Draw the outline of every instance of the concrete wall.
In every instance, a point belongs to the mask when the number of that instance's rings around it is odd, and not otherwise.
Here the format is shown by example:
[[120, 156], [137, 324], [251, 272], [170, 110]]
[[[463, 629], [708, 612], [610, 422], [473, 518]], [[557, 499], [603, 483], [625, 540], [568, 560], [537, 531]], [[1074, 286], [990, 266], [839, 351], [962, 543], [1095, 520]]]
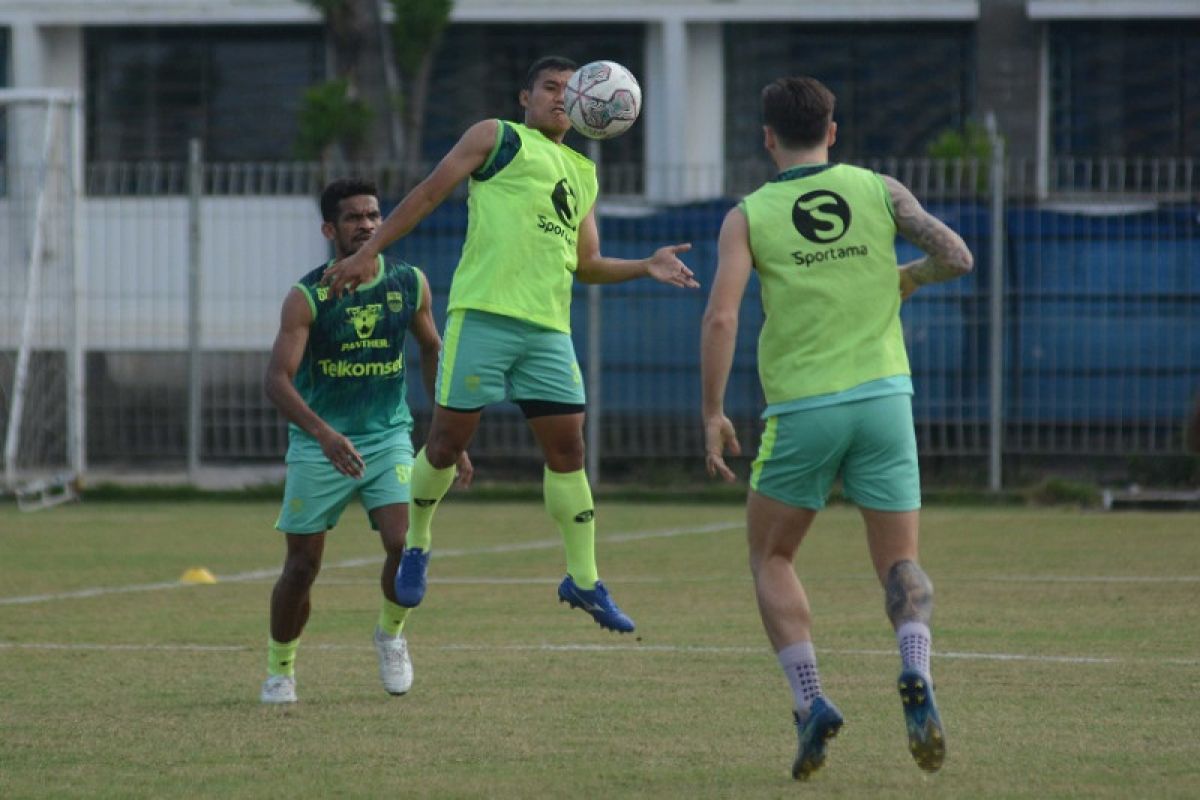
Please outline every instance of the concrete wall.
[[[88, 350], [181, 350], [187, 347], [188, 310], [187, 198], [95, 198], [84, 201], [83, 298], [81, 313]], [[201, 200], [201, 339], [204, 349], [268, 350], [277, 330], [282, 299], [294, 281], [329, 257], [328, 245], [319, 232], [319, 215], [314, 201], [308, 198], [210, 197]], [[0, 238], [7, 242], [0, 267], [0, 350], [15, 348], [25, 310], [27, 230], [20, 231], [8, 202], [0, 202]], [[62, 347], [70, 328], [61, 317], [69, 307], [70, 265], [60, 252], [52, 252], [44, 265], [36, 315], [36, 342], [46, 346]]]

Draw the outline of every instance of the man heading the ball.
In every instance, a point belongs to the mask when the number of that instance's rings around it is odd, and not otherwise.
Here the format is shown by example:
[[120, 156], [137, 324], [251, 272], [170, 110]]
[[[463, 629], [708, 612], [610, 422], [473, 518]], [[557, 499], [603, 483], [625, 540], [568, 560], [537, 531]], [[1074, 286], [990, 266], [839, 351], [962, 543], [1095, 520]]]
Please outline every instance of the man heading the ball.
[[[431, 392], [441, 343], [431, 313], [431, 293], [425, 277], [414, 265], [374, 258], [372, 278], [341, 298], [318, 285], [328, 263], [303, 276], [286, 296], [265, 379], [265, 392], [290, 422], [284, 502], [275, 527], [286, 534], [286, 558], [271, 597], [267, 676], [260, 699], [271, 704], [296, 702], [294, 656], [311, 608], [310, 591], [320, 568], [326, 534], [336, 524], [348, 502], [357, 494], [386, 550], [381, 579], [383, 598], [374, 638], [382, 681], [388, 694], [399, 695], [408, 692], [414, 675], [402, 630], [410, 609], [397, 604], [393, 584], [405, 543], [412, 458], [412, 418], [406, 400], [404, 340], [411, 331], [420, 349], [423, 381]], [[354, 253], [379, 225], [380, 213], [375, 185], [367, 180], [341, 179], [331, 182], [321, 194], [322, 234], [332, 242], [336, 259]], [[460, 467], [465, 481], [470, 481], [471, 465], [464, 453]]]
[[[962, 238], [922, 208], [907, 188], [894, 179], [852, 166], [828, 163], [828, 150], [835, 143], [834, 95], [815, 78], [780, 78], [763, 89], [764, 144], [780, 173], [727, 213], [719, 237], [719, 262], [702, 329], [702, 405], [708, 474], [735, 480], [723, 453], [741, 453], [734, 429], [722, 406], [733, 357], [739, 307], [752, 269], [758, 271], [766, 319], [759, 337], [758, 368], [766, 400], [765, 428], [750, 478], [747, 517], [750, 563], [762, 622], [794, 695], [794, 715], [799, 743], [792, 776], [804, 780], [824, 763], [827, 743], [843, 725], [842, 715], [822, 692], [812, 641], [810, 607], [792, 564], [799, 546], [839, 475], [845, 495], [861, 508], [873, 566], [884, 589], [886, 610], [897, 637], [902, 663], [899, 683], [911, 753], [923, 770], [936, 771], [944, 760], [945, 741], [930, 674], [932, 583], [918, 564], [919, 475], [911, 406], [912, 383], [898, 314], [901, 301], [923, 285], [949, 280], [972, 270], [972, 257]], [[898, 232], [928, 255], [897, 269], [893, 240]]]
[[546, 510], [562, 532], [568, 573], [558, 588], [559, 600], [587, 611], [604, 629], [632, 632], [635, 623], [617, 606], [598, 577], [594, 549], [594, 506], [584, 468], [584, 388], [569, 334], [572, 279], [600, 285], [647, 277], [678, 287], [697, 287], [691, 271], [676, 255], [689, 249], [689, 244], [666, 245], [640, 261], [602, 256], [594, 209], [598, 191], [595, 164], [562, 143], [570, 124], [564, 109], [565, 88], [577, 65], [554, 56], [539, 59], [529, 70], [518, 100], [524, 111], [524, 124], [490, 119], [473, 124], [421, 184], [408, 193], [357, 253], [330, 268], [323, 281], [337, 293], [357, 286], [370, 277], [375, 257], [387, 246], [407, 234], [468, 177], [468, 229], [460, 261], [453, 275], [430, 434], [415, 460], [412, 478], [412, 528], [396, 582], [398, 603], [415, 607], [423, 598], [431, 546], [430, 520], [454, 479], [454, 464], [476, 431], [483, 407], [509, 398], [521, 408], [545, 457], [543, 486]]

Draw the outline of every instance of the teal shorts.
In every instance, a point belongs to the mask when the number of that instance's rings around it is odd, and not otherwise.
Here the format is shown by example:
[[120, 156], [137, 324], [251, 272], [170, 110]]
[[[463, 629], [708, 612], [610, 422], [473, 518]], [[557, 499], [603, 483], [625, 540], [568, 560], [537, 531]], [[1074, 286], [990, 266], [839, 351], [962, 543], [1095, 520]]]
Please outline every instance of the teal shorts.
[[456, 410], [471, 410], [502, 401], [545, 401], [576, 405], [585, 404], [584, 384], [569, 334], [545, 328], [514, 318], [471, 309], [457, 309], [449, 313], [439, 362], [435, 396], [439, 405]]
[[862, 508], [883, 511], [908, 511], [920, 508], [920, 481], [910, 395], [898, 394], [791, 412], [768, 418], [750, 480], [752, 490], [796, 508], [822, 509], [835, 480], [840, 476], [846, 497]]
[[284, 499], [275, 527], [284, 533], [307, 534], [321, 533], [333, 528], [347, 505], [356, 494], [367, 511], [387, 505], [408, 503], [411, 497], [410, 483], [413, 455], [411, 447], [385, 450], [367, 457], [364, 476], [358, 479], [350, 478], [337, 471], [328, 461], [291, 463], [287, 465]]

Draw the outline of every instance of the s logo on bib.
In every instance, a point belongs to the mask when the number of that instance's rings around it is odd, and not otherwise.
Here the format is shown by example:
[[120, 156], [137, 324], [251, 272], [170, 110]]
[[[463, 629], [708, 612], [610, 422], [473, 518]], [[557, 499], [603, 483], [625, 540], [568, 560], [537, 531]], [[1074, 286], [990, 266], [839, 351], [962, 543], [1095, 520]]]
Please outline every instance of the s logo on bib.
[[827, 244], [837, 241], [848, 231], [851, 221], [851, 210], [844, 198], [834, 192], [826, 190], [816, 190], [802, 195], [796, 200], [792, 210], [792, 220], [796, 230], [806, 239], [817, 244]]

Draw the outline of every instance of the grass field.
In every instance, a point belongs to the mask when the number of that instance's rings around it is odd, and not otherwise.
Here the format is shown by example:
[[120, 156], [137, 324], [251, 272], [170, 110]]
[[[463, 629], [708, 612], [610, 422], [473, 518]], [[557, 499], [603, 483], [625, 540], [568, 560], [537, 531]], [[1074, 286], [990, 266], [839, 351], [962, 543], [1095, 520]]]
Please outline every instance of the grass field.
[[[848, 719], [826, 765], [807, 785], [790, 780], [794, 743], [789, 694], [759, 625], [746, 564], [740, 507], [600, 504], [600, 569], [618, 601], [639, 622], [636, 637], [604, 633], [584, 615], [554, 602], [563, 559], [554, 529], [537, 504], [451, 502], [438, 515], [429, 594], [406, 628], [417, 675], [412, 693], [392, 699], [379, 686], [371, 634], [378, 608], [378, 545], [360, 510], [350, 510], [330, 539], [297, 663], [299, 705], [286, 709], [261, 707], [256, 696], [265, 673], [267, 599], [282, 556], [273, 503], [91, 503], [23, 516], [7, 505], [0, 513], [0, 797], [462, 797], [545, 798], [698, 797], [1200, 797], [1200, 518], [1197, 514], [1102, 514], [1053, 509], [931, 509], [923, 517], [923, 561], [937, 588], [934, 671], [949, 741], [948, 763], [933, 777], [919, 772], [907, 754], [899, 703], [893, 688], [898, 661], [855, 511], [836, 507], [821, 515], [797, 565], [817, 614], [816, 641], [825, 687]], [[183, 586], [176, 579], [191, 566], [205, 566], [220, 578], [216, 585]]]

